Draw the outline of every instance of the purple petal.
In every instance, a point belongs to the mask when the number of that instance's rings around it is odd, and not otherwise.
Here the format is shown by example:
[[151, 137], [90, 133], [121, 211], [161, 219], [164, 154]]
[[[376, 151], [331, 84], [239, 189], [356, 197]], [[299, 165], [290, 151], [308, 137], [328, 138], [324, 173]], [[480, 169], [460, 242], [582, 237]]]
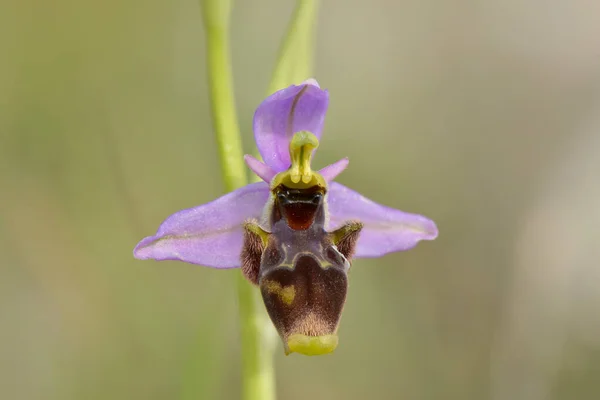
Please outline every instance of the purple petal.
[[311, 79], [300, 85], [294, 85], [273, 94], [261, 103], [254, 114], [253, 128], [257, 147], [265, 163], [277, 172], [285, 171], [291, 164], [289, 153], [289, 144], [294, 133], [301, 131], [309, 131], [320, 139], [329, 100], [329, 93], [321, 89], [315, 81]]
[[348, 158], [343, 158], [334, 163], [327, 166], [320, 170], [319, 172], [327, 182], [331, 182], [348, 167], [349, 162]]
[[263, 163], [254, 157], [250, 155], [245, 155], [244, 158], [246, 164], [255, 174], [266, 182], [269, 183], [273, 178], [276, 174], [276, 172], [272, 170], [269, 166]]
[[239, 268], [243, 237], [242, 223], [249, 218], [260, 218], [263, 208], [269, 199], [269, 186], [263, 182], [248, 185], [227, 194], [209, 203], [177, 212], [166, 219], [160, 226], [156, 235], [144, 238], [134, 249], [134, 256], [139, 259], [176, 260], [217, 268]]
[[424, 216], [408, 213], [378, 204], [356, 192], [334, 181], [330, 186], [328, 199], [330, 218], [330, 230], [337, 228], [346, 221], [353, 220], [360, 220], [364, 225], [358, 241], [355, 257], [369, 258], [374, 257], [379, 257], [388, 253], [407, 250], [412, 248], [421, 240], [432, 240], [437, 237], [438, 231], [434, 222]]

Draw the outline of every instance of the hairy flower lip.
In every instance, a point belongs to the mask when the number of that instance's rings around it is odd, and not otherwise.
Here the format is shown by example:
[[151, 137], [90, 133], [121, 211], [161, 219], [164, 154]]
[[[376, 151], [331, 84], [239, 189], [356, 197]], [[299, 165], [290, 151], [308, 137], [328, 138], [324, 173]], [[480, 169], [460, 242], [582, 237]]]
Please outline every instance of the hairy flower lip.
[[176, 260], [222, 269], [242, 267], [242, 273], [250, 282], [260, 287], [267, 312], [283, 341], [286, 354], [321, 355], [333, 352], [338, 344], [337, 329], [345, 302], [348, 285], [347, 273], [352, 258], [378, 257], [389, 253], [411, 249], [421, 240], [434, 240], [439, 233], [433, 221], [421, 215], [407, 213], [377, 203], [333, 180], [349, 165], [346, 157], [315, 172], [311, 165], [312, 156], [319, 143], [329, 99], [327, 91], [322, 90], [315, 80], [309, 80], [299, 85], [293, 85], [268, 97], [257, 108], [253, 122], [256, 144], [264, 162], [249, 155], [244, 156], [245, 164], [264, 181], [250, 184], [226, 194], [206, 204], [176, 212], [160, 225], [155, 235], [142, 239], [134, 249], [134, 257], [139, 259]]

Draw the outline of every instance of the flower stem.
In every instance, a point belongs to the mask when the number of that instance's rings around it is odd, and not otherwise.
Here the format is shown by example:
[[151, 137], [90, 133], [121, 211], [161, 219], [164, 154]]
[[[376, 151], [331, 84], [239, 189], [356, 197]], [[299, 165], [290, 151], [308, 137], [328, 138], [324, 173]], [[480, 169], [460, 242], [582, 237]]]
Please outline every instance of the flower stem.
[[208, 76], [213, 123], [218, 145], [225, 186], [228, 191], [234, 190], [247, 184], [246, 171], [243, 160], [243, 154], [238, 122], [235, 105], [229, 43], [229, 16], [232, 2], [225, 0], [201, 0], [207, 43], [207, 62]]
[[269, 95], [292, 84], [297, 84], [311, 77], [312, 76], [314, 29], [316, 23], [316, 19], [318, 6], [318, 0], [297, 0], [296, 7], [287, 29], [286, 34], [280, 46], [279, 53], [267, 94]]
[[[228, 191], [234, 190], [247, 184], [246, 169], [244, 165], [241, 141], [234, 100], [229, 42], [229, 20], [231, 8], [231, 0], [201, 0], [201, 4], [207, 41], [207, 53], [208, 75], [213, 122], [218, 144], [224, 182]], [[242, 343], [242, 399], [247, 400], [275, 400], [275, 392], [273, 359], [270, 351], [265, 349], [265, 330], [264, 315], [260, 313], [259, 292], [244, 279], [241, 273], [237, 275], [237, 286]]]

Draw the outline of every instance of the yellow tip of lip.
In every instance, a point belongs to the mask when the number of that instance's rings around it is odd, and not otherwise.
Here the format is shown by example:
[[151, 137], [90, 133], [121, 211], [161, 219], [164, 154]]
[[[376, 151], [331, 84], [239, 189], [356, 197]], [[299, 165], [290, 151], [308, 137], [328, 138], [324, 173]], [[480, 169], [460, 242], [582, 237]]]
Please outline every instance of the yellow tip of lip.
[[287, 350], [286, 355], [294, 352], [310, 356], [327, 354], [333, 352], [336, 348], [338, 344], [338, 339], [337, 335], [309, 336], [298, 334], [294, 334], [289, 337], [287, 341]]

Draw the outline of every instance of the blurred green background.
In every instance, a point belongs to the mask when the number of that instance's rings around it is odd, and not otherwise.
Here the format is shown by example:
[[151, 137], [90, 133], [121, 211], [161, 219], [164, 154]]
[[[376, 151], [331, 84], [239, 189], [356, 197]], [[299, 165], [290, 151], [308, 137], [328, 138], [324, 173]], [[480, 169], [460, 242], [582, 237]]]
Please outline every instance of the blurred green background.
[[[339, 180], [379, 202], [433, 218], [439, 225], [440, 237], [409, 252], [353, 263], [349, 296], [340, 329], [340, 345], [333, 355], [320, 357], [284, 356], [280, 346], [275, 353], [279, 399], [441, 399], [482, 400], [600, 399], [600, 107], [600, 3], [581, 0], [459, 1], [412, 0], [332, 1], [322, 2], [318, 23], [315, 76], [332, 97], [317, 167], [347, 155], [352, 163]], [[172, 212], [206, 202], [223, 193], [209, 111], [201, 20], [197, 1], [140, 1], [3, 0], [0, 9], [0, 399], [237, 399], [240, 392], [240, 354], [234, 282], [237, 271], [218, 271], [180, 263], [133, 260], [132, 249], [140, 238], [154, 233], [160, 222]], [[247, 153], [252, 150], [251, 122], [253, 111], [265, 94], [281, 37], [294, 6], [291, 1], [241, 0], [235, 3], [232, 35], [237, 104]]]

